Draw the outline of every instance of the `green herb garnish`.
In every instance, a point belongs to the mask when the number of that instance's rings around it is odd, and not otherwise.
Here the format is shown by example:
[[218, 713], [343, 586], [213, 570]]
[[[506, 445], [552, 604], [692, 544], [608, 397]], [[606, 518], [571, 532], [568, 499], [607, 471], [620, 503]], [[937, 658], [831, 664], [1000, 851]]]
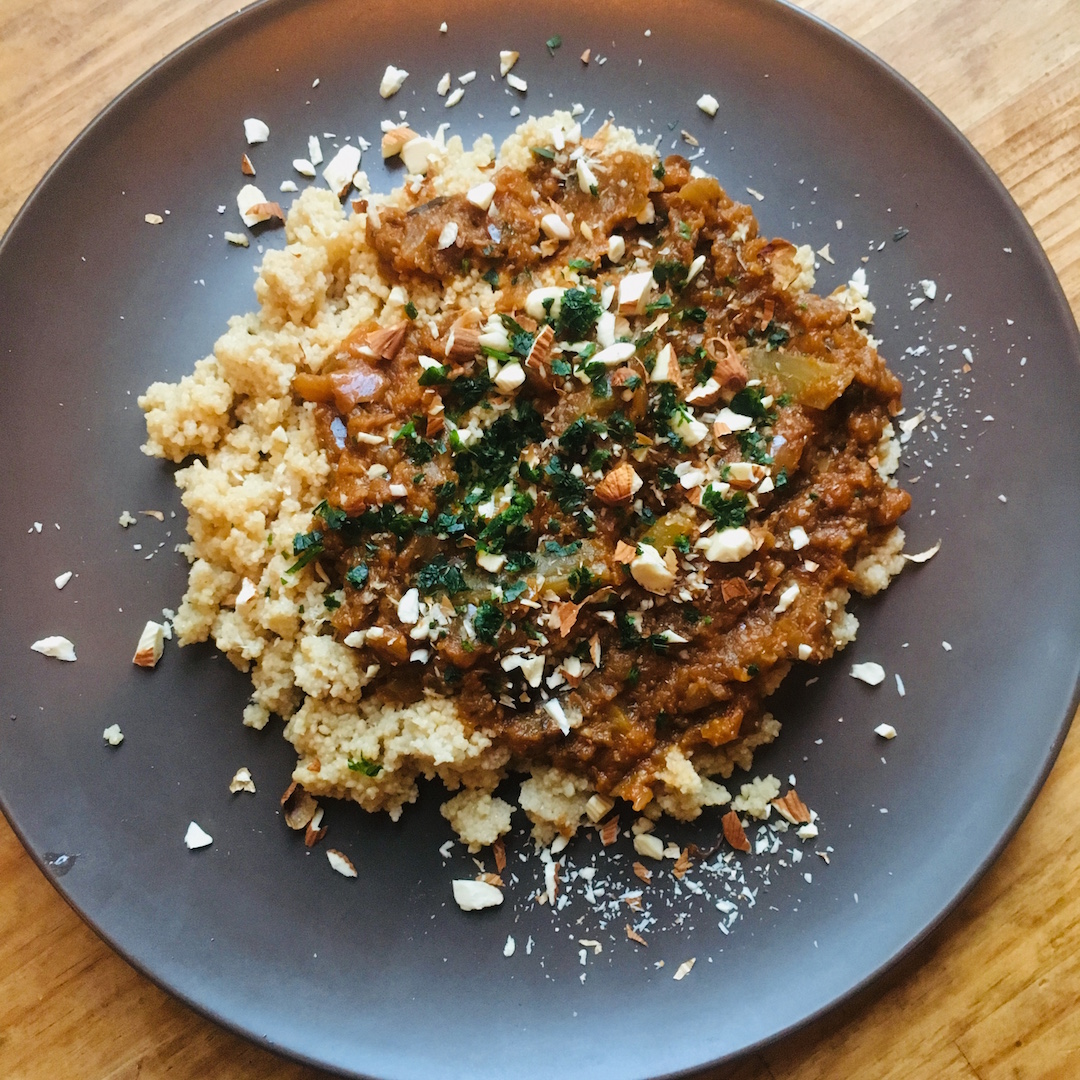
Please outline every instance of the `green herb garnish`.
[[595, 290], [590, 286], [583, 289], [569, 289], [562, 296], [558, 319], [558, 332], [567, 339], [574, 341], [581, 341], [590, 334], [603, 310], [597, 301]]
[[445, 555], [437, 555], [424, 564], [417, 577], [417, 587], [423, 594], [428, 595], [442, 591], [451, 596], [466, 590], [467, 586], [459, 567], [449, 562]]
[[317, 529], [307, 533], [299, 533], [294, 536], [292, 548], [292, 554], [300, 557], [286, 572], [291, 574], [303, 569], [318, 557], [323, 551], [323, 533]]
[[374, 778], [381, 772], [383, 768], [382, 764], [368, 760], [362, 754], [358, 760], [348, 759], [348, 768], [352, 771], [361, 773], [368, 777]]
[[486, 600], [479, 605], [473, 618], [473, 626], [478, 638], [483, 642], [489, 645], [494, 645], [498, 633], [504, 622], [504, 617], [500, 610], [493, 602]]

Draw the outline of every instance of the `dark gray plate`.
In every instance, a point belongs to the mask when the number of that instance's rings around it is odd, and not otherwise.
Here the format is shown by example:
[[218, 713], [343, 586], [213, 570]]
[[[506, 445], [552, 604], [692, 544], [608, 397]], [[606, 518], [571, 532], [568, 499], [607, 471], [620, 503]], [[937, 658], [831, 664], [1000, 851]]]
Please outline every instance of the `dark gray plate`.
[[[672, 1074], [733, 1055], [808, 1020], [881, 971], [934, 926], [1002, 849], [1046, 776], [1076, 702], [1080, 632], [1080, 372], [1076, 328], [1050, 268], [1018, 209], [972, 147], [916, 92], [873, 57], [803, 14], [762, 0], [643, 2], [603, 5], [316, 1], [261, 4], [188, 44], [124, 94], [69, 149], [28, 202], [0, 247], [3, 485], [0, 663], [0, 802], [19, 835], [68, 901], [129, 961], [204, 1013], [281, 1051], [349, 1073], [386, 1077], [545, 1075], [618, 1077]], [[935, 412], [907, 445], [902, 478], [914, 484], [909, 551], [945, 540], [935, 561], [907, 571], [882, 600], [860, 606], [860, 641], [808, 688], [800, 671], [775, 706], [788, 728], [758, 765], [797, 782], [821, 816], [832, 863], [780, 869], [726, 938], [711, 906], [698, 903], [683, 930], [657, 928], [647, 953], [627, 943], [614, 922], [603, 953], [581, 968], [571, 915], [514, 905], [468, 917], [450, 903], [449, 878], [473, 870], [463, 852], [446, 865], [436, 850], [450, 836], [430, 790], [398, 825], [341, 805], [329, 809], [330, 838], [360, 866], [358, 882], [332, 874], [321, 851], [308, 855], [274, 814], [292, 756], [275, 729], [258, 734], [239, 725], [248, 682], [209, 648], [171, 649], [152, 674], [129, 664], [140, 626], [183, 593], [182, 518], [118, 528], [120, 510], [178, 509], [170, 468], [137, 452], [144, 433], [134, 398], [153, 378], [177, 379], [210, 350], [228, 315], [250, 309], [256, 252], [226, 248], [221, 231], [234, 227], [244, 116], [266, 119], [272, 141], [249, 150], [269, 195], [314, 133], [378, 135], [378, 120], [406, 108], [414, 126], [506, 135], [515, 99], [528, 114], [577, 101], [671, 141], [683, 127], [700, 137], [707, 163], [737, 197], [752, 186], [765, 231], [832, 246], [818, 288], [843, 282], [865, 254], [884, 350], [907, 381], [908, 410]], [[489, 78], [505, 47], [520, 49], [525, 100]], [[80, 659], [71, 666], [30, 653], [30, 642], [52, 632], [70, 636]], [[441, 74], [481, 73], [450, 112], [433, 91]], [[874, 690], [846, 676], [850, 659], [883, 662], [890, 681]], [[400, 95], [384, 104], [375, 91], [388, 61], [413, 72]], [[261, 792], [230, 798], [225, 786], [238, 764], [251, 766]], [[213, 848], [189, 854], [181, 840], [191, 818], [215, 836]], [[915, 281], [936, 279], [937, 300], [909, 309]], [[676, 835], [709, 843], [718, 825], [710, 816]], [[103, 745], [101, 731], [119, 721], [128, 738], [116, 752]], [[375, 151], [364, 159], [376, 188], [392, 182]], [[693, 106], [704, 90], [722, 102], [714, 121]], [[885, 719], [901, 731], [887, 746], [871, 730]], [[670, 975], [690, 955], [699, 963], [683, 982]], [[68, 568], [78, 575], [59, 593], [51, 579]], [[164, 226], [148, 226], [143, 214], [169, 210]], [[513, 958], [501, 955], [508, 932], [519, 942]], [[564, 42], [552, 57], [543, 42], [555, 32]]]

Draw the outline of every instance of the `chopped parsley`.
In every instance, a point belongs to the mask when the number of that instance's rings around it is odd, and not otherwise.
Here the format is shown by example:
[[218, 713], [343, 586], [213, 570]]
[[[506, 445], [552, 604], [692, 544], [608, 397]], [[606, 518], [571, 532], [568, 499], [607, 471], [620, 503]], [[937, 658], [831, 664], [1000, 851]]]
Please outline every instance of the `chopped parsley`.
[[347, 519], [347, 513], [343, 510], [336, 507], [332, 507], [326, 500], [322, 500], [314, 509], [314, 514], [322, 519], [329, 529], [334, 530], [340, 529]]
[[589, 260], [578, 258], [574, 258], [569, 260], [568, 264], [569, 268], [584, 272], [593, 270], [593, 263]]
[[485, 550], [495, 554], [501, 553], [509, 542], [519, 535], [529, 531], [527, 526], [523, 524], [525, 517], [534, 507], [534, 501], [527, 493], [515, 492], [511, 499], [510, 506], [495, 516], [480, 532], [479, 541]]
[[512, 552], [507, 555], [507, 560], [505, 567], [508, 573], [515, 574], [535, 568], [536, 562], [529, 554], [522, 552]]
[[710, 485], [703, 490], [701, 498], [701, 506], [713, 517], [720, 529], [744, 525], [747, 519], [748, 499], [744, 493], [738, 492], [728, 497]]
[[482, 279], [490, 285], [492, 289], [497, 289], [499, 282], [499, 276], [497, 271], [494, 268], [490, 269], [482, 275]]
[[740, 431], [737, 436], [741, 452], [746, 459], [753, 463], [761, 465], [768, 465], [772, 463], [772, 457], [768, 454], [764, 437], [756, 430]]
[[504, 586], [503, 585], [502, 592], [504, 602], [511, 603], [519, 598], [528, 588], [528, 581], [521, 579]]
[[538, 157], [542, 158], [549, 161], [553, 161], [555, 155], [553, 149], [541, 146], [534, 146], [530, 148], [531, 153]]
[[512, 353], [524, 358], [528, 356], [535, 340], [536, 334], [528, 332], [515, 320], [510, 315], [502, 314], [501, 319], [510, 339]]
[[584, 505], [587, 490], [584, 481], [565, 468], [558, 457], [552, 457], [545, 467], [545, 473], [551, 482], [552, 493], [562, 510], [567, 513], [574, 513]]
[[414, 320], [418, 314], [418, 310], [416, 306], [412, 301], [409, 301], [405, 304], [404, 309], [406, 314], [409, 319]]
[[382, 764], [368, 760], [362, 754], [358, 760], [348, 758], [348, 767], [350, 771], [358, 772], [368, 777], [374, 778], [381, 772], [383, 768]]
[[498, 633], [504, 622], [504, 617], [500, 610], [493, 602], [486, 600], [479, 605], [473, 618], [473, 626], [478, 638], [487, 645], [494, 645]]
[[348, 571], [346, 575], [346, 580], [349, 585], [359, 589], [364, 587], [369, 577], [369, 567], [364, 563], [359, 563]]
[[653, 278], [661, 289], [665, 284], [670, 283], [674, 286], [680, 288], [685, 284], [689, 269], [685, 264], [677, 260], [659, 260], [654, 265], [652, 270]]
[[485, 431], [481, 439], [457, 453], [454, 464], [461, 481], [468, 486], [480, 486], [490, 491], [506, 483], [523, 449], [530, 444], [543, 441], [544, 435], [541, 417], [530, 402], [519, 405], [513, 413], [503, 413]]
[[436, 365], [424, 369], [418, 379], [419, 385], [425, 387], [439, 384], [448, 381], [449, 371], [449, 367], [444, 365]]
[[761, 386], [748, 387], [744, 388], [734, 395], [730, 404], [730, 410], [743, 416], [749, 416], [756, 420], [765, 420], [770, 419], [769, 409], [763, 404], [763, 399], [767, 394], [767, 390]]
[[585, 565], [580, 565], [568, 574], [568, 582], [573, 592], [571, 599], [574, 603], [582, 600], [589, 592], [596, 579], [592, 572]]
[[323, 551], [323, 533], [317, 529], [307, 533], [299, 533], [294, 536], [292, 547], [292, 555], [298, 556], [297, 561], [285, 571], [290, 574], [301, 570], [315, 560]]
[[747, 340], [751, 345], [763, 340], [768, 351], [778, 349], [785, 345], [790, 339], [790, 330], [771, 319], [763, 331], [753, 327], [747, 334]]
[[562, 39], [560, 35], [556, 34], [549, 38], [545, 43], [550, 55], [554, 56], [554, 51], [562, 46]]
[[432, 443], [420, 438], [416, 431], [416, 420], [411, 420], [402, 427], [394, 437], [393, 442], [396, 443], [403, 440], [405, 444], [404, 450], [406, 455], [413, 464], [420, 465], [431, 461], [442, 449], [441, 445]]
[[668, 466], [660, 466], [657, 471], [657, 482], [661, 489], [665, 490], [674, 486], [679, 483], [679, 478], [674, 469]]
[[596, 291], [590, 286], [583, 289], [569, 289], [562, 295], [559, 312], [557, 331], [568, 340], [579, 341], [587, 337], [593, 329], [603, 310], [596, 298]]
[[575, 540], [564, 546], [554, 540], [547, 540], [544, 545], [546, 553], [559, 557], [567, 557], [574, 554], [581, 549], [583, 543], [579, 540]]
[[468, 589], [465, 580], [459, 567], [449, 562], [445, 555], [437, 555], [424, 564], [417, 577], [417, 587], [425, 596], [442, 591], [451, 596]]

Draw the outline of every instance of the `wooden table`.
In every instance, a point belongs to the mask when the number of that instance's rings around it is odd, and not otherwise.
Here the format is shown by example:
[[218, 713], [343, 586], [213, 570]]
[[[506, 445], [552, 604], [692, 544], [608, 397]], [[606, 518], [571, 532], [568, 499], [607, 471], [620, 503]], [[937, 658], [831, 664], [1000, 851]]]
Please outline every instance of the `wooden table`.
[[[1064, 1080], [1080, 1076], [1080, 832], [1080, 728], [1074, 730], [1034, 809], [995, 867], [926, 945], [882, 981], [825, 1020], [709, 1080], [900, 1080]], [[1080, 4], [1075, 0], [803, 0], [803, 5], [865, 44], [917, 85], [965, 132], [1010, 188], [1049, 254], [1075, 312], [1080, 311]], [[309, 1080], [324, 1074], [279, 1059], [206, 1021], [162, 992], [107, 948], [59, 898], [0, 817], [0, 1075], [4, 1080], [202, 1078]], [[0, 0], [0, 229], [5, 227], [48, 166], [97, 111], [154, 61], [234, 8], [226, 0]]]

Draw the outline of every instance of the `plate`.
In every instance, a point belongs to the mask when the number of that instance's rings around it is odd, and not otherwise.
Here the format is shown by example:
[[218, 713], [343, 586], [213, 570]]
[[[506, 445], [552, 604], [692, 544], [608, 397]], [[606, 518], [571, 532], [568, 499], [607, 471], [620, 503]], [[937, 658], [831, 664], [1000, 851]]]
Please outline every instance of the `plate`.
[[[349, 1074], [382, 1077], [541, 1075], [636, 1077], [670, 1075], [736, 1056], [803, 1023], [862, 986], [933, 929], [1002, 849], [1046, 776], [1076, 705], [1080, 657], [1080, 431], [1072, 420], [1080, 395], [1077, 330], [1053, 274], [1023, 218], [989, 168], [930, 104], [874, 57], [797, 10], [759, 0], [675, 0], [663, 9], [633, 0], [620, 6], [617, 33], [606, 10], [558, 0], [542, 6], [413, 3], [404, 34], [399, 3], [314, 0], [258, 4], [199, 37], [135, 84], [85, 131], [36, 190], [0, 245], [0, 350], [6, 377], [0, 420], [6, 433], [0, 627], [0, 806], [59, 892], [130, 962], [207, 1016], [291, 1056]], [[883, 598], [855, 607], [863, 626], [849, 653], [824, 669], [794, 673], [774, 706], [786, 729], [754, 769], [789, 776], [821, 816], [821, 836], [797, 866], [787, 850], [751, 857], [730, 928], [722, 883], [710, 878], [708, 901], [666, 880], [647, 951], [626, 941], [621, 916], [602, 925], [579, 880], [562, 912], [527, 901], [539, 865], [518, 832], [510, 853], [518, 881], [500, 910], [462, 914], [450, 899], [449, 879], [475, 872], [464, 851], [438, 852], [450, 835], [432, 789], [396, 824], [343, 805], [328, 807], [329, 839], [360, 867], [355, 882], [332, 873], [320, 849], [307, 853], [276, 816], [293, 757], [275, 726], [260, 734], [240, 726], [248, 681], [210, 648], [170, 649], [153, 673], [129, 664], [143, 622], [176, 605], [184, 588], [183, 521], [170, 467], [138, 454], [144, 427], [134, 398], [152, 379], [177, 379], [210, 350], [229, 315], [250, 309], [257, 251], [228, 248], [241, 153], [249, 152], [267, 193], [288, 177], [310, 134], [377, 138], [379, 121], [404, 109], [414, 127], [507, 135], [512, 104], [537, 114], [575, 102], [661, 137], [662, 149], [694, 153], [679, 131], [699, 139], [703, 165], [754, 207], [766, 232], [823, 247], [817, 289], [828, 291], [865, 265], [884, 353], [904, 379], [908, 414], [927, 413], [906, 444], [901, 479], [912, 487], [908, 550], [944, 543], [930, 564], [908, 568]], [[75, 641], [79, 661], [66, 665], [29, 652], [32, 640], [59, 632]], [[479, 74], [449, 111], [433, 90], [444, 71]], [[497, 80], [497, 52], [518, 48], [524, 97]], [[878, 660], [890, 677], [875, 689], [847, 677], [850, 662]], [[400, 94], [383, 103], [376, 88], [387, 62], [411, 72]], [[667, 835], [710, 845], [719, 823], [708, 816]], [[230, 797], [226, 785], [238, 765], [250, 766], [260, 793]], [[240, 122], [254, 115], [270, 124], [270, 142], [247, 148]], [[214, 846], [191, 854], [181, 840], [190, 819], [214, 835]], [[376, 189], [397, 181], [370, 152], [364, 161]], [[587, 836], [569, 850], [579, 863], [603, 856]], [[104, 746], [101, 730], [118, 721], [127, 738], [117, 750]], [[693, 105], [705, 90], [722, 103], [714, 120]], [[121, 511], [162, 510], [124, 531]], [[884, 720], [901, 733], [886, 745], [872, 731]], [[682, 981], [671, 976], [691, 956], [697, 963]], [[59, 592], [52, 579], [67, 569], [76, 576]]]

